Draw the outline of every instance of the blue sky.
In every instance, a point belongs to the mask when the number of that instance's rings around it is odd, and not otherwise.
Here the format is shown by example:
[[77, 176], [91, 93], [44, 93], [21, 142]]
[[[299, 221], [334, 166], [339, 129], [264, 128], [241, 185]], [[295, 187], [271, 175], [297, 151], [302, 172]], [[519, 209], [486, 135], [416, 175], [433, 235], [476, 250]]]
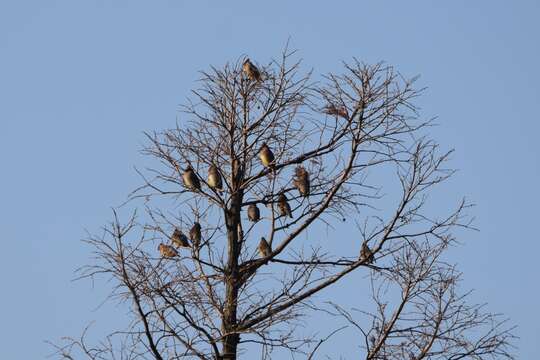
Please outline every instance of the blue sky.
[[409, 77], [421, 73], [420, 85], [430, 87], [419, 101], [424, 117], [439, 116], [432, 135], [446, 148], [456, 148], [451, 164], [461, 170], [445, 187], [448, 203], [441, 201], [440, 207], [447, 210], [462, 194], [475, 202], [478, 232], [469, 233], [452, 255], [465, 274], [464, 289], [475, 288], [474, 300], [488, 302], [490, 311], [506, 313], [518, 327], [520, 359], [532, 359], [540, 353], [539, 275], [537, 255], [540, 251], [540, 240], [534, 227], [539, 213], [540, 155], [537, 138], [540, 128], [537, 107], [540, 101], [540, 3], [536, 1], [277, 1], [256, 3], [252, 1], [57, 1], [0, 0], [0, 150], [1, 178], [0, 224], [2, 247], [0, 266], [1, 296], [0, 359], [40, 359], [51, 351], [43, 341], [78, 334], [91, 319], [98, 320], [97, 328], [112, 328], [123, 321], [124, 308], [100, 305], [106, 293], [103, 282], [72, 282], [74, 268], [89, 262], [89, 249], [81, 244], [86, 228], [93, 233], [110, 218], [110, 207], [120, 204], [139, 181], [132, 167], [145, 161], [138, 152], [144, 139], [141, 131], [173, 126], [179, 107], [197, 80], [197, 71], [247, 54], [262, 63], [277, 55], [289, 37], [308, 67], [319, 73], [340, 70], [340, 61], [357, 57], [368, 62], [387, 61]]

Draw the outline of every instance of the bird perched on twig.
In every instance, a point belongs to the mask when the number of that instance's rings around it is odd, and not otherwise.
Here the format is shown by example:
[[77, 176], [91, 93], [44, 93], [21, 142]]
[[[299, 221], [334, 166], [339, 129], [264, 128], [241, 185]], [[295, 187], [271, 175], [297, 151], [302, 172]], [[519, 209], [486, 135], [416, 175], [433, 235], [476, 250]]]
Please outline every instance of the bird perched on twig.
[[256, 222], [258, 222], [260, 219], [260, 211], [256, 204], [251, 204], [248, 206], [247, 213], [249, 221]]
[[191, 229], [189, 233], [190, 239], [195, 248], [198, 248], [200, 244], [202, 236], [201, 233], [201, 227], [200, 223], [196, 222], [195, 222]]
[[208, 177], [207, 182], [210, 187], [217, 191], [222, 192], [223, 190], [223, 184], [221, 175], [217, 167], [213, 164], [209, 167], [208, 173]]
[[191, 166], [188, 166], [185, 170], [182, 176], [183, 182], [186, 187], [192, 190], [200, 190], [201, 188], [200, 181], [195, 172]]
[[360, 255], [360, 259], [363, 260], [365, 260], [367, 263], [372, 264], [374, 261], [374, 255], [371, 249], [368, 247], [367, 242], [368, 241], [364, 241], [362, 244]]
[[259, 153], [259, 157], [264, 167], [273, 168], [274, 164], [274, 160], [275, 160], [273, 152], [270, 149], [266, 143], [263, 143], [260, 149]]
[[348, 118], [348, 113], [347, 109], [343, 106], [337, 106], [334, 104], [329, 104], [323, 108], [323, 112], [326, 114], [346, 118]]
[[158, 247], [158, 251], [159, 251], [162, 257], [166, 258], [170, 258], [178, 256], [178, 254], [177, 250], [172, 247], [172, 246], [161, 243], [160, 243]]
[[261, 80], [261, 74], [258, 68], [251, 62], [249, 58], [247, 58], [244, 62], [242, 67], [243, 71], [249, 79], [253, 81], [253, 80], [257, 81], [257, 82]]
[[279, 194], [278, 203], [278, 207], [280, 211], [280, 215], [283, 216], [288, 216], [293, 219], [291, 208], [284, 193]]
[[295, 180], [293, 178], [293, 183], [295, 186], [299, 191], [301, 195], [305, 197], [309, 196], [310, 192], [310, 183], [309, 174], [305, 168], [301, 166], [298, 166], [295, 170], [296, 176]]
[[173, 233], [171, 237], [171, 240], [173, 244], [177, 247], [190, 247], [187, 236], [180, 230], [176, 228]]
[[260, 244], [259, 242], [258, 249], [259, 253], [261, 256], [262, 257], [266, 257], [270, 256], [272, 252], [271, 248], [269, 244], [264, 237], [261, 237]]

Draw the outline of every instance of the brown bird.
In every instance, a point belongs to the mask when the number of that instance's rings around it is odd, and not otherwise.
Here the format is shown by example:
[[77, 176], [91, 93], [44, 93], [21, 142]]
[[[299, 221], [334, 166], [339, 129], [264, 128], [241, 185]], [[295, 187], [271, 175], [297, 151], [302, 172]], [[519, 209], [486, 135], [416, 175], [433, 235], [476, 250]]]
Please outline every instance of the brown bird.
[[250, 80], [260, 81], [261, 79], [261, 75], [259, 69], [251, 62], [249, 58], [247, 58], [244, 62], [242, 67], [243, 71]]
[[172, 247], [172, 246], [161, 243], [160, 243], [158, 247], [158, 251], [159, 251], [162, 257], [167, 258], [172, 258], [178, 256], [178, 254], [177, 250]]
[[348, 114], [347, 109], [343, 106], [337, 106], [333, 104], [328, 104], [323, 110], [323, 112], [329, 115], [339, 116], [341, 117], [348, 118]]
[[173, 244], [177, 247], [188, 247], [190, 246], [186, 235], [180, 230], [176, 228], [173, 233], [171, 237], [171, 240]]
[[274, 155], [266, 143], [263, 143], [263, 144], [260, 149], [259, 153], [259, 157], [263, 165], [270, 168], [273, 167], [274, 163]]
[[270, 256], [272, 252], [271, 248], [269, 244], [264, 237], [262, 237], [258, 246], [258, 250], [261, 257], [266, 257]]
[[374, 255], [370, 248], [368, 247], [367, 242], [368, 241], [364, 241], [362, 244], [360, 255], [360, 259], [365, 261], [370, 264], [374, 262]]
[[258, 207], [254, 204], [249, 204], [247, 212], [249, 221], [256, 222], [260, 220], [260, 211]]
[[208, 173], [208, 177], [207, 182], [210, 187], [220, 192], [223, 191], [223, 184], [221, 175], [217, 167], [213, 164], [209, 167]]
[[200, 244], [202, 236], [201, 233], [201, 227], [200, 223], [196, 222], [195, 222], [189, 233], [190, 239], [195, 248], [198, 248]]
[[309, 174], [305, 168], [299, 165], [296, 169], [296, 177], [297, 178], [293, 179], [293, 183], [295, 186], [299, 191], [301, 195], [305, 197], [309, 196], [310, 192], [310, 183]]
[[283, 216], [288, 216], [293, 219], [291, 208], [284, 193], [281, 193], [278, 200], [278, 207], [280, 211], [280, 215]]
[[188, 166], [185, 170], [182, 176], [184, 185], [188, 188], [192, 190], [200, 190], [201, 188], [200, 182], [196, 174], [191, 166]]

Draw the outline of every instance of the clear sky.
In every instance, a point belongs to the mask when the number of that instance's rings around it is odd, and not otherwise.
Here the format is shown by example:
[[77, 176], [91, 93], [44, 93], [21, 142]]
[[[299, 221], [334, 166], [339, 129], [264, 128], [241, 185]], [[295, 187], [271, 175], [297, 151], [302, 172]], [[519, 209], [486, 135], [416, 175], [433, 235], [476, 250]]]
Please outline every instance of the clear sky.
[[96, 329], [109, 329], [122, 322], [125, 308], [100, 305], [106, 293], [103, 282], [72, 282], [74, 268], [89, 262], [89, 249], [81, 244], [86, 229], [95, 233], [110, 217], [110, 207], [119, 205], [139, 181], [132, 167], [144, 163], [138, 151], [143, 140], [142, 131], [174, 126], [178, 109], [197, 79], [197, 71], [246, 55], [265, 63], [280, 52], [288, 37], [308, 66], [319, 72], [339, 70], [340, 61], [355, 57], [370, 62], [385, 60], [409, 76], [421, 74], [420, 85], [430, 87], [419, 102], [426, 117], [437, 116], [439, 125], [432, 134], [446, 148], [457, 148], [451, 164], [461, 170], [445, 187], [449, 201], [439, 205], [446, 210], [463, 194], [478, 205], [474, 210], [480, 232], [467, 233], [463, 246], [451, 254], [465, 274], [463, 289], [475, 288], [474, 300], [489, 303], [489, 311], [506, 313], [518, 327], [520, 359], [536, 359], [540, 353], [539, 274], [540, 239], [538, 233], [540, 166], [538, 105], [540, 101], [540, 1], [373, 1], [196, 1], [0, 0], [0, 222], [2, 250], [0, 254], [0, 359], [43, 359], [51, 350], [43, 341], [78, 334], [91, 319], [99, 320]]

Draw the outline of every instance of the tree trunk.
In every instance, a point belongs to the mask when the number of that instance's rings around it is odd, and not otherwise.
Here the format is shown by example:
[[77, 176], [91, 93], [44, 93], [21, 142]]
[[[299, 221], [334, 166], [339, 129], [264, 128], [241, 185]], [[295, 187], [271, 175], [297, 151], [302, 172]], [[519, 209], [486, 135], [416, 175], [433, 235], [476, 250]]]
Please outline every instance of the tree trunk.
[[241, 249], [241, 239], [238, 238], [238, 229], [240, 221], [240, 212], [242, 200], [242, 193], [233, 194], [230, 208], [226, 210], [225, 219], [227, 231], [228, 247], [228, 258], [227, 267], [225, 275], [225, 281], [226, 295], [224, 312], [222, 322], [222, 330], [225, 335], [223, 340], [222, 357], [223, 360], [231, 360], [237, 358], [237, 346], [241, 337], [236, 333], [238, 293], [240, 282], [239, 277], [238, 260]]

